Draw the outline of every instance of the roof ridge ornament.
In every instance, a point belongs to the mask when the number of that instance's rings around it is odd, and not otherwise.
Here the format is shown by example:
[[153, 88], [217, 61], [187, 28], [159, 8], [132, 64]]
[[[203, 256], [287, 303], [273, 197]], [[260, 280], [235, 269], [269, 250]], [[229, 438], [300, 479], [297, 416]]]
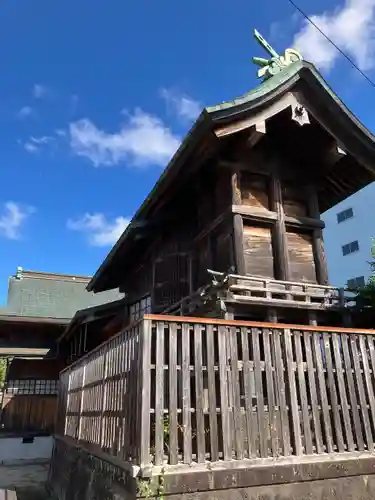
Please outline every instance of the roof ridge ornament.
[[260, 67], [257, 72], [258, 78], [263, 78], [265, 80], [273, 76], [281, 71], [286, 67], [294, 63], [295, 62], [303, 60], [302, 56], [296, 49], [288, 48], [285, 50], [284, 55], [279, 55], [275, 50], [263, 37], [255, 28], [254, 30], [254, 36], [257, 41], [269, 54], [272, 58], [268, 59], [257, 57], [252, 58], [253, 63]]

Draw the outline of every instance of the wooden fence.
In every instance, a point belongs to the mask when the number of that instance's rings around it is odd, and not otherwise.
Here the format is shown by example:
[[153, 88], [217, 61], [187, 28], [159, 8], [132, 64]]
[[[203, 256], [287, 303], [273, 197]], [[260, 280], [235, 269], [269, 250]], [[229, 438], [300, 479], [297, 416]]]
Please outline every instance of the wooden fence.
[[375, 330], [361, 330], [204, 319], [166, 316], [147, 315], [141, 321], [104, 344], [61, 373], [57, 434], [69, 436], [81, 444], [146, 468], [171, 465], [250, 459], [284, 457], [318, 454], [374, 451], [375, 433]]

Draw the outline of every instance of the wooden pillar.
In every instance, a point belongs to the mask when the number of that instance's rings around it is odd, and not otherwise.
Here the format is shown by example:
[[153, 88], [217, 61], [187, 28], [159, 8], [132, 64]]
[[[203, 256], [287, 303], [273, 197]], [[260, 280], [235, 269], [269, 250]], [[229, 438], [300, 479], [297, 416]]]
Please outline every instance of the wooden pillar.
[[[234, 253], [236, 270], [237, 274], [241, 275], [245, 275], [246, 271], [245, 266], [244, 247], [243, 238], [243, 220], [241, 215], [235, 214], [233, 217], [233, 235]], [[232, 205], [241, 205], [240, 179], [240, 172], [236, 170], [232, 172], [231, 184], [232, 182]]]
[[268, 308], [267, 311], [267, 319], [266, 317], [267, 322], [273, 323], [277, 323], [278, 321], [278, 316], [276, 308]]
[[318, 323], [317, 319], [317, 315], [316, 311], [312, 310], [310, 310], [309, 312], [308, 310], [308, 315], [309, 325], [311, 325], [316, 326]]
[[276, 279], [283, 280], [290, 280], [289, 265], [289, 258], [286, 237], [285, 218], [282, 197], [282, 192], [280, 178], [276, 173], [271, 176], [270, 196], [271, 194], [271, 209], [277, 213], [277, 219], [274, 226], [273, 233], [273, 244], [275, 256], [275, 268]]
[[234, 248], [234, 252], [236, 271], [238, 275], [245, 275], [246, 273], [244, 252], [243, 233], [243, 220], [241, 215], [235, 214], [233, 217], [233, 230]]
[[[323, 234], [321, 229], [313, 229], [313, 250], [315, 265], [316, 273], [316, 277], [318, 284], [322, 285], [326, 285], [329, 283], [328, 278], [328, 272], [327, 265], [324, 248]], [[320, 213], [318, 199], [316, 190], [312, 186], [308, 190], [308, 197], [309, 213], [310, 217], [320, 220]]]

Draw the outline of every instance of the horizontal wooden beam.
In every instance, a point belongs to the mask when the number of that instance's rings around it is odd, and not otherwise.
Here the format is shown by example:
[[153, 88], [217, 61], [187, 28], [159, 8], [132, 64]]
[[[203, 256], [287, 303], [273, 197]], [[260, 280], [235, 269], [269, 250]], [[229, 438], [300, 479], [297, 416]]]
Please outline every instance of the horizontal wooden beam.
[[281, 329], [281, 330], [290, 329], [302, 331], [335, 333], [358, 334], [375, 334], [375, 329], [345, 328], [341, 327], [327, 326], [303, 325], [299, 324], [277, 324], [273, 323], [252, 321], [232, 320], [227, 320], [210, 318], [177, 316], [150, 314], [146, 314], [143, 319], [148, 320], [166, 322], [188, 323], [197, 324], [209, 324], [227, 326], [235, 326], [239, 327], [244, 326], [258, 328]]
[[246, 162], [225, 160], [219, 160], [218, 165], [219, 167], [228, 168], [234, 171], [246, 171], [262, 175], [269, 175], [269, 172], [264, 167], [258, 167], [263, 162], [258, 160], [264, 155], [252, 154], [251, 155]]
[[46, 357], [51, 352], [51, 348], [31, 348], [9, 347], [0, 347], [0, 356], [29, 357], [31, 358], [36, 357]]
[[[240, 214], [245, 218], [249, 220], [253, 220], [255, 222], [259, 222], [274, 223], [277, 219], [277, 214], [276, 212], [264, 209], [258, 209], [258, 208], [245, 205], [233, 205], [232, 208], [233, 213]], [[285, 222], [286, 226], [309, 229], [316, 229], [314, 228], [324, 229], [325, 225], [323, 220], [306, 217], [289, 216], [285, 216]]]
[[266, 120], [286, 109], [292, 106], [295, 106], [300, 104], [295, 96], [291, 93], [288, 93], [257, 114], [230, 123], [219, 127], [213, 133], [218, 137], [224, 137], [246, 129], [249, 129], [266, 122]]
[[323, 229], [325, 228], [325, 224], [323, 220], [319, 219], [301, 216], [285, 216], [285, 220], [286, 226], [299, 227], [305, 227], [309, 229], [314, 229], [316, 228]]

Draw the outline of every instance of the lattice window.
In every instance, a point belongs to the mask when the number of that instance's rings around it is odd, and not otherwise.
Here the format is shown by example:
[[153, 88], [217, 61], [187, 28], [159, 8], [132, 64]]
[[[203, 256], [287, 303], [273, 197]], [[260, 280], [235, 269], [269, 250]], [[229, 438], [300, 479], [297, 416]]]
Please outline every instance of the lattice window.
[[149, 295], [145, 297], [129, 306], [129, 313], [130, 319], [131, 321], [135, 321], [141, 318], [144, 314], [151, 313], [152, 309], [151, 296]]
[[40, 394], [42, 395], [57, 394], [58, 390], [58, 380], [50, 380], [36, 379], [38, 380], [30, 379], [22, 379], [20, 380], [9, 380], [6, 391], [9, 394], [25, 395], [30, 394]]

